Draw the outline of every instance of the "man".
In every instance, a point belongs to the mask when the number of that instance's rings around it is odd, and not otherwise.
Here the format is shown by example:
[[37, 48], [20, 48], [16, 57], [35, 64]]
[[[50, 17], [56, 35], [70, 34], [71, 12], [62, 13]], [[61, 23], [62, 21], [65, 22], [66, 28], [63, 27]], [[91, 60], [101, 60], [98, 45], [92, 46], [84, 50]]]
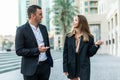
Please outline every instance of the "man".
[[23, 74], [24, 80], [49, 80], [50, 72], [50, 67], [54, 66], [53, 65], [53, 60], [50, 53], [50, 49], [48, 35], [46, 27], [44, 25], [38, 24], [40, 23], [42, 18], [43, 18], [42, 14], [42, 10], [41, 7], [40, 7], [36, 5], [33, 5], [29, 6], [29, 7], [27, 11], [28, 13], [28, 22], [21, 26], [17, 28], [15, 42], [16, 53], [18, 56], [22, 56], [21, 67], [21, 73]]

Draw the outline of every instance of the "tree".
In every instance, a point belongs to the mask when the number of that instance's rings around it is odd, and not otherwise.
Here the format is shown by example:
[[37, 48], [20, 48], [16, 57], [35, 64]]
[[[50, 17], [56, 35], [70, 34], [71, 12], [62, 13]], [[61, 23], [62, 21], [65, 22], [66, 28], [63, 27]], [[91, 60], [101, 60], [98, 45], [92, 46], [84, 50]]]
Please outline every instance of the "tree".
[[70, 32], [71, 25], [73, 20], [73, 16], [74, 17], [77, 12], [78, 14], [78, 8], [73, 5], [74, 4], [74, 0], [53, 0], [53, 4], [51, 12], [55, 13], [54, 14], [53, 19], [52, 23], [53, 21], [53, 25], [54, 25], [60, 28], [62, 33], [63, 33], [62, 36], [63, 34], [63, 39], [62, 37], [63, 41], [62, 41], [64, 44], [65, 35], [69, 30]]
[[4, 39], [2, 43], [2, 50], [4, 50], [11, 49], [11, 48], [13, 44], [13, 42], [7, 39]]
[[2, 45], [2, 50], [6, 49], [6, 44], [7, 46], [6, 41], [7, 40], [3, 40]]

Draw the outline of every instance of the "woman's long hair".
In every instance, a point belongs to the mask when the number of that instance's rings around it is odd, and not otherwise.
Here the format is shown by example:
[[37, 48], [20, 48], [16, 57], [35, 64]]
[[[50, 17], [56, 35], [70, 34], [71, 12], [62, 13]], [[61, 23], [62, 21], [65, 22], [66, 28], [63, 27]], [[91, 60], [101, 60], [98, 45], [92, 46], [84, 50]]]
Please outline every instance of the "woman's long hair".
[[[80, 31], [83, 35], [83, 41], [88, 42], [89, 40], [89, 36], [92, 36], [90, 32], [89, 26], [86, 18], [84, 17], [86, 16], [81, 15], [77, 15], [79, 22], [78, 26], [79, 26]], [[75, 28], [73, 26], [69, 34], [67, 35], [70, 37], [76, 34]]]

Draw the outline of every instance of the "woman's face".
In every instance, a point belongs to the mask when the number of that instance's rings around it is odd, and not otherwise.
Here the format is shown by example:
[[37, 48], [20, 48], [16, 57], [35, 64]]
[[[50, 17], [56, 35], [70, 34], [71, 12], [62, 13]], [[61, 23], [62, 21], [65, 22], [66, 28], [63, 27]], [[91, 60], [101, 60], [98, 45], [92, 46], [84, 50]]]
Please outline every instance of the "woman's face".
[[79, 22], [77, 15], [76, 17], [74, 17], [73, 23], [73, 27], [76, 28], [78, 28]]

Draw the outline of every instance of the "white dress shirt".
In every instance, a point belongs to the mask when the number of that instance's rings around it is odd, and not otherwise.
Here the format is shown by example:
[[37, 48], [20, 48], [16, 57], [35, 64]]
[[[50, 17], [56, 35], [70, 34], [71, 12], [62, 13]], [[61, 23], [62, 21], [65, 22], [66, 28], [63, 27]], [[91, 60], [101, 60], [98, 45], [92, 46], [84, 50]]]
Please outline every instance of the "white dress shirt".
[[[29, 23], [34, 34], [37, 41], [37, 44], [43, 46], [45, 45], [44, 42], [42, 34], [38, 26], [38, 28], [37, 28], [33, 25]], [[39, 59], [39, 61], [45, 61], [47, 59], [46, 52], [40, 52]]]

